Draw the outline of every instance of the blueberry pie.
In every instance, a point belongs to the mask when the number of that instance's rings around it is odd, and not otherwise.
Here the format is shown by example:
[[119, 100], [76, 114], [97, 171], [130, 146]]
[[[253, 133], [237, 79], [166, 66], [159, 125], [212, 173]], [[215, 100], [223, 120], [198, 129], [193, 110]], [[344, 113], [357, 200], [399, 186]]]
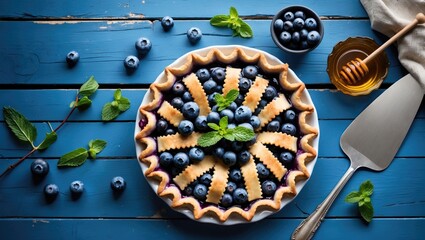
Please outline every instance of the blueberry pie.
[[208, 216], [224, 222], [231, 218], [238, 218], [250, 222], [256, 213], [263, 210], [276, 211], [280, 209], [284, 198], [291, 198], [297, 193], [296, 182], [309, 178], [310, 172], [307, 168], [308, 163], [316, 157], [317, 153], [313, 143], [318, 135], [318, 127], [310, 123], [310, 119], [314, 114], [314, 106], [304, 99], [305, 85], [301, 82], [288, 79], [289, 68], [287, 64], [270, 63], [263, 52], [248, 52], [242, 47], [234, 47], [229, 51], [223, 51], [218, 48], [211, 48], [204, 54], [192, 53], [188, 54], [184, 64], [176, 67], [172, 65], [166, 68], [159, 79], [151, 85], [148, 94], [150, 100], [140, 106], [136, 132], [136, 141], [141, 147], [138, 158], [146, 168], [145, 175], [149, 180], [157, 181], [157, 195], [170, 199], [171, 208], [188, 208], [196, 219]]

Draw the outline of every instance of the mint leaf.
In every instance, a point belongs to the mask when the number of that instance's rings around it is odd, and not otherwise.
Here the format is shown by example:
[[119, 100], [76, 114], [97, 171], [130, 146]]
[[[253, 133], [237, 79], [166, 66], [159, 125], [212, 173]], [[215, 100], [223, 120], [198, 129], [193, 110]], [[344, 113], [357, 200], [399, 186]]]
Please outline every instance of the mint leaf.
[[128, 98], [122, 97], [118, 100], [116, 100], [118, 103], [118, 109], [122, 112], [123, 112], [129, 109], [130, 107], [130, 102]]
[[82, 96], [86, 96], [88, 97], [92, 95], [98, 89], [99, 85], [94, 78], [94, 76], [92, 76], [80, 87], [79, 92], [79, 94]]
[[359, 191], [363, 194], [367, 196], [371, 196], [373, 193], [373, 189], [374, 187], [370, 180], [368, 180], [364, 182], [360, 185]]
[[231, 141], [235, 141], [235, 135], [234, 137], [233, 133], [229, 133], [229, 132], [225, 134], [224, 133], [223, 137], [228, 140]]
[[230, 7], [230, 14], [228, 15], [219, 15], [213, 16], [210, 20], [210, 24], [217, 27], [225, 27], [229, 28], [233, 30], [233, 36], [240, 36], [244, 38], [249, 38], [253, 36], [253, 32], [250, 26], [240, 18], [236, 8], [232, 7]]
[[237, 12], [236, 8], [232, 6], [231, 8], [230, 6], [230, 15], [229, 13], [230, 18], [239, 18], [238, 12]]
[[374, 210], [372, 204], [370, 196], [373, 194], [373, 190], [374, 186], [370, 180], [367, 180], [362, 183], [359, 188], [359, 191], [354, 191], [350, 193], [346, 196], [345, 201], [351, 203], [358, 203], [358, 208], [363, 219], [369, 222], [372, 220]]
[[219, 122], [219, 126], [221, 130], [223, 130], [227, 129], [228, 123], [228, 116], [225, 116], [221, 118]]
[[96, 152], [97, 153], [101, 152], [106, 146], [107, 142], [103, 140], [97, 139], [95, 140], [91, 140], [89, 143], [89, 150], [92, 150]]
[[212, 129], [218, 131], [221, 129], [220, 126], [214, 123], [207, 123], [208, 126]]
[[109, 121], [115, 119], [120, 114], [125, 111], [129, 109], [131, 104], [129, 99], [122, 96], [122, 94], [121, 89], [117, 89], [114, 93], [114, 100], [111, 102], [105, 104], [102, 109], [102, 120], [107, 121]]
[[37, 148], [39, 150], [44, 150], [46, 149], [57, 140], [57, 136], [56, 132], [49, 132], [51, 133], [46, 133], [46, 137], [45, 138]]
[[222, 138], [222, 137], [219, 133], [215, 131], [211, 131], [203, 134], [201, 136], [198, 140], [198, 145], [202, 147], [208, 147], [213, 145], [220, 141]]
[[29, 142], [33, 147], [34, 148], [33, 144], [35, 140], [37, 135], [37, 131], [34, 125], [30, 122], [21, 114], [14, 109], [10, 107], [3, 107], [3, 114], [6, 122], [11, 131], [13, 132], [18, 139], [25, 142]]
[[114, 99], [117, 100], [121, 99], [122, 94], [121, 89], [117, 89], [114, 93]]
[[238, 97], [239, 93], [239, 91], [234, 89], [232, 89], [224, 96], [220, 94], [216, 94], [214, 97], [215, 100], [217, 105], [219, 106], [218, 111], [221, 111], [230, 106], [233, 101]]
[[90, 107], [92, 102], [87, 96], [84, 96], [80, 99], [79, 99], [75, 107], [80, 110], [84, 110]]
[[253, 32], [251, 28], [247, 23], [242, 21], [240, 24], [240, 27], [237, 32], [238, 32], [239, 36], [241, 36], [243, 38], [249, 38], [253, 37]]
[[351, 203], [355, 203], [360, 201], [362, 199], [361, 194], [360, 192], [354, 191], [350, 193], [345, 197], [345, 202]]
[[235, 138], [236, 141], [240, 141], [244, 142], [252, 140], [255, 136], [255, 134], [253, 130], [251, 129], [239, 126], [238, 126], [233, 129], [233, 134]]
[[372, 205], [371, 202], [366, 202], [361, 206], [359, 206], [359, 210], [361, 215], [365, 221], [370, 222], [371, 222], [372, 219], [374, 214], [374, 210]]
[[74, 167], [82, 165], [86, 160], [88, 157], [88, 153], [86, 149], [84, 148], [79, 148], [77, 149], [72, 151], [62, 156], [59, 160], [57, 164], [58, 167]]
[[212, 18], [211, 17], [210, 23], [211, 25], [219, 27], [228, 27], [230, 18], [228, 15], [217, 15]]
[[102, 120], [107, 121], [109, 121], [115, 119], [120, 113], [120, 111], [118, 107], [113, 107], [111, 103], [107, 103], [103, 106], [102, 111]]

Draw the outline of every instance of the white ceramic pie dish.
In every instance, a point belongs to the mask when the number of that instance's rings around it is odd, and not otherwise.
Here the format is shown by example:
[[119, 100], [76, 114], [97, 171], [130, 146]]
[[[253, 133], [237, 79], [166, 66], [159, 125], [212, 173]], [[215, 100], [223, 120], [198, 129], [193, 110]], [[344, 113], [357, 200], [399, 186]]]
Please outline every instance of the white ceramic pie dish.
[[[265, 55], [269, 63], [274, 64], [282, 64], [282, 62], [277, 58], [263, 51], [252, 48], [236, 45], [227, 45], [223, 46], [212, 46], [187, 53], [176, 60], [169, 67], [178, 67], [182, 65], [187, 58], [189, 54], [195, 53], [201, 55], [205, 55], [213, 48], [218, 49], [224, 53], [230, 53], [236, 48], [240, 48], [250, 55], [254, 55], [256, 53], [261, 53]], [[260, 220], [278, 211], [264, 210], [258, 210], [251, 221], [249, 221], [237, 216], [230, 216], [224, 223], [217, 218], [209, 216], [204, 216], [199, 219], [195, 219], [191, 210], [183, 208], [171, 208], [176, 211], [182, 213], [191, 219], [202, 222], [223, 225], [230, 225], [253, 222]], [[293, 197], [284, 197], [282, 200], [280, 210], [294, 199], [300, 192], [309, 179], [298, 181], [296, 185], [297, 194]], [[158, 181], [148, 178], [146, 178], [145, 173], [148, 167], [147, 165], [139, 161], [143, 173], [147, 181], [156, 194], [158, 187]], [[315, 110], [307, 119], [307, 123], [318, 130], [319, 130], [319, 126], [317, 113]], [[303, 90], [302, 99], [303, 102], [314, 106], [311, 98], [307, 90]], [[144, 97], [140, 107], [152, 101], [153, 96], [150, 90], [148, 90]], [[288, 76], [289, 82], [302, 82], [291, 69], [289, 69]], [[306, 165], [308, 171], [311, 175], [317, 159], [317, 153], [316, 157]], [[134, 136], [136, 136], [140, 129], [138, 124], [140, 120], [140, 112], [138, 111], [135, 125]], [[311, 143], [315, 150], [318, 151], [319, 133]], [[138, 157], [143, 149], [142, 145], [135, 141], [136, 153]], [[166, 81], [164, 71], [156, 78], [155, 82], [162, 82]], [[171, 207], [171, 200], [168, 198], [158, 197], [161, 198]]]

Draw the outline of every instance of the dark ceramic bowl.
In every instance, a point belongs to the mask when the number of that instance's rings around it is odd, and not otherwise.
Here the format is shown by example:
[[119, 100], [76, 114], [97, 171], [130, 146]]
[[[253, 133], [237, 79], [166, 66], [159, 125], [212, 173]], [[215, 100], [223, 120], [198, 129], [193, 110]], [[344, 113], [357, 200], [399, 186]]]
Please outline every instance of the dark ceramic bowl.
[[[283, 50], [287, 52], [294, 53], [305, 53], [310, 51], [314, 49], [319, 45], [323, 38], [324, 32], [323, 24], [319, 16], [312, 10], [306, 7], [302, 6], [289, 6], [279, 11], [273, 18], [270, 28], [271, 35], [273, 40], [278, 47]], [[315, 41], [310, 41], [307, 42], [307, 38], [301, 38], [298, 44], [294, 43], [292, 39], [287, 43], [282, 42], [281, 34], [285, 31], [289, 33], [293, 36], [295, 31], [300, 33], [301, 30], [297, 30], [291, 29], [287, 30], [274, 27], [276, 21], [279, 19], [286, 23], [285, 14], [289, 12], [294, 14], [298, 11], [302, 11], [305, 15], [305, 19], [312, 18], [314, 19], [317, 25], [314, 29], [308, 29], [304, 24], [303, 28], [307, 30], [310, 35], [312, 31], [316, 31], [320, 34], [320, 39]], [[304, 41], [304, 43], [300, 43]], [[311, 39], [309, 35], [310, 40]]]

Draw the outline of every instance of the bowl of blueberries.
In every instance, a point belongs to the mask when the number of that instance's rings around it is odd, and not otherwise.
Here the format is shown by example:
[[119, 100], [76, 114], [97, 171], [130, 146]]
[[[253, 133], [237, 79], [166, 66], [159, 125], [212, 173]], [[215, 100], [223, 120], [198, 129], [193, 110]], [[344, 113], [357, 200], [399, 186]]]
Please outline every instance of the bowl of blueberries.
[[291, 53], [306, 53], [316, 48], [320, 43], [323, 37], [324, 32], [323, 25], [318, 15], [312, 10], [303, 6], [289, 6], [279, 11], [273, 18], [270, 28], [272, 38], [277, 46], [284, 51]]

